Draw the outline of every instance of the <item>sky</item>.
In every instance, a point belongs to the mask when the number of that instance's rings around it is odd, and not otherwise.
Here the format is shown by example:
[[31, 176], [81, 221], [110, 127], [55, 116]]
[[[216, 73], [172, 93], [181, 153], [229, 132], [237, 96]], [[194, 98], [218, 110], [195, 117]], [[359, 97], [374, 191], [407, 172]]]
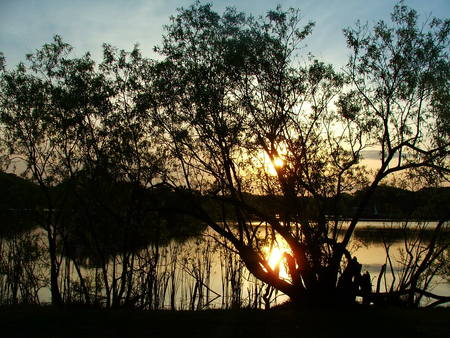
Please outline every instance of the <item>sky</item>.
[[[50, 42], [55, 34], [62, 36], [63, 40], [73, 46], [75, 55], [80, 56], [88, 51], [100, 62], [103, 43], [108, 43], [121, 49], [130, 50], [137, 42], [146, 57], [156, 57], [152, 48], [160, 43], [164, 25], [169, 24], [171, 15], [176, 15], [177, 8], [190, 6], [194, 0], [0, 0], [0, 52], [4, 53], [9, 68], [24, 60], [27, 53], [32, 53], [45, 43]], [[342, 29], [353, 25], [358, 19], [363, 22], [374, 23], [380, 19], [387, 19], [396, 1], [390, 0], [252, 0], [243, 1], [232, 0], [208, 1], [213, 4], [213, 9], [220, 13], [227, 7], [235, 7], [240, 11], [257, 16], [262, 15], [279, 4], [284, 8], [298, 8], [302, 11], [305, 23], [313, 20], [316, 24], [313, 34], [304, 41], [307, 45], [306, 50], [323, 61], [332, 63], [339, 67], [345, 65], [348, 55]], [[417, 10], [422, 18], [431, 15], [443, 18], [450, 16], [450, 0], [409, 0], [405, 4]]]

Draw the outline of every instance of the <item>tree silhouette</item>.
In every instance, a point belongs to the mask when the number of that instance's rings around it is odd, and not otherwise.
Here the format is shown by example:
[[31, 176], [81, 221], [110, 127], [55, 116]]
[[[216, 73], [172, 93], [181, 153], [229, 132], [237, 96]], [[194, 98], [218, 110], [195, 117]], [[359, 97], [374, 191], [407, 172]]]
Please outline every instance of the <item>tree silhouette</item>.
[[[20, 63], [14, 70], [1, 69], [1, 125], [4, 130], [1, 136], [9, 150], [9, 155], [17, 157], [26, 165], [24, 176], [36, 183], [40, 190], [39, 201], [31, 207], [33, 222], [45, 229], [47, 236], [52, 302], [57, 305], [71, 301], [71, 291], [61, 294], [61, 270], [73, 263], [80, 284], [85, 303], [92, 301], [81, 267], [88, 262], [102, 271], [102, 280], [106, 295], [106, 306], [118, 306], [131, 301], [133, 265], [136, 252], [150, 243], [165, 244], [172, 238], [186, 238], [204, 229], [197, 224], [194, 228], [188, 217], [180, 218], [170, 209], [183, 209], [183, 204], [174, 194], [158, 186], [164, 175], [165, 154], [158, 145], [158, 130], [153, 127], [145, 105], [140, 102], [151, 82], [148, 76], [153, 63], [142, 57], [137, 46], [130, 52], [121, 51], [104, 44], [104, 60], [97, 66], [88, 53], [81, 57], [72, 56], [72, 47], [56, 35], [54, 40], [27, 57], [27, 64]], [[111, 263], [114, 270], [121, 271], [119, 278], [110, 276]], [[26, 208], [16, 205], [16, 213], [27, 214]], [[11, 186], [13, 197], [19, 193], [18, 189]], [[174, 228], [173, 222], [185, 223]], [[7, 225], [17, 228], [17, 223]]]
[[[258, 19], [228, 8], [222, 15], [214, 12], [210, 6], [197, 2], [186, 9], [182, 8], [167, 27], [162, 44], [155, 49], [162, 57], [157, 61], [143, 58], [137, 46], [129, 53], [105, 44], [103, 61], [97, 66], [89, 54], [79, 57], [70, 56], [71, 48], [57, 36], [13, 70], [6, 70], [1, 57], [1, 143], [27, 164], [25, 175], [38, 184], [44, 196], [38, 219], [47, 233], [52, 299], [56, 305], [64, 302], [58, 283], [63, 254], [71, 259], [82, 283], [80, 243], [84, 242], [85, 256], [94, 255], [100, 262], [108, 306], [133, 303], [132, 291], [134, 255], [143, 237], [162, 238], [176, 235], [171, 226], [190, 225], [193, 217], [213, 230], [227, 247], [231, 245], [253, 275], [268, 285], [266, 299], [274, 288], [288, 295], [294, 303], [304, 305], [353, 304], [359, 294], [366, 303], [379, 298], [371, 293], [370, 276], [361, 274], [361, 265], [349, 250], [349, 244], [359, 222], [376, 196], [377, 188], [393, 175], [402, 175], [419, 186], [440, 183], [449, 179], [448, 50], [449, 20], [432, 19], [421, 27], [416, 12], [401, 3], [395, 5], [390, 24], [381, 21], [372, 28], [358, 24], [343, 31], [352, 54], [343, 73], [314, 58], [301, 56], [303, 40], [312, 32], [313, 22], [303, 25], [300, 11], [278, 7]], [[411, 305], [417, 304], [421, 275], [433, 266], [445, 249], [438, 240], [439, 231], [443, 230], [449, 214], [443, 214], [432, 240], [406, 269], [415, 272], [403, 278], [400, 292], [408, 295]], [[380, 151], [380, 166], [371, 174], [362, 164], [363, 150]], [[270, 266], [267, 248], [276, 245], [286, 249], [275, 267]], [[359, 190], [354, 208], [349, 208], [350, 195]], [[85, 301], [90, 302], [89, 288], [82, 285]], [[343, 226], [341, 215], [352, 217], [347, 228]], [[256, 195], [265, 195], [272, 203], [269, 207]], [[111, 279], [106, 268], [111, 258], [113, 271]], [[286, 275], [281, 274], [280, 265], [285, 265]]]
[[[448, 115], [447, 102], [449, 69], [447, 53], [449, 21], [430, 20], [428, 30], [419, 27], [417, 14], [400, 3], [393, 9], [392, 26], [380, 21], [372, 31], [358, 27], [344, 31], [352, 52], [345, 74], [336, 73], [332, 67], [313, 59], [304, 66], [298, 66], [297, 52], [302, 41], [311, 31], [312, 23], [301, 26], [300, 11], [276, 9], [257, 19], [228, 8], [221, 16], [213, 11], [210, 6], [197, 3], [186, 9], [181, 9], [166, 30], [162, 46], [156, 49], [166, 58], [157, 67], [157, 93], [151, 99], [157, 123], [164, 131], [165, 142], [178, 166], [172, 173], [174, 189], [184, 186], [211, 196], [223, 205], [220, 221], [211, 217], [207, 209], [193, 202], [192, 213], [207, 224], [225, 240], [231, 242], [248, 268], [256, 277], [286, 294], [297, 304], [353, 303], [357, 294], [368, 289], [362, 285], [361, 266], [347, 248], [356, 226], [377, 186], [388, 176], [400, 172], [436, 180], [448, 180]], [[342, 226], [338, 216], [342, 198], [363, 185], [368, 185], [342, 238], [338, 236]], [[289, 277], [282, 277], [270, 267], [262, 248], [275, 241], [284, 242], [289, 249], [283, 254]], [[280, 196], [283, 206], [278, 216], [251, 204], [246, 191]], [[372, 147], [380, 150], [380, 167], [372, 178], [361, 165], [362, 151]], [[333, 213], [326, 205], [333, 200]], [[268, 165], [275, 169], [271, 175]]]

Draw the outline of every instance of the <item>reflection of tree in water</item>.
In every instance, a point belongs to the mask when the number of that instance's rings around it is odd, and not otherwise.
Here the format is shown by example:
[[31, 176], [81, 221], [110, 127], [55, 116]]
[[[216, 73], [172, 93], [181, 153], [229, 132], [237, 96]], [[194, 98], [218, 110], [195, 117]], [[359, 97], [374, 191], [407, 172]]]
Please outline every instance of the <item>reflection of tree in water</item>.
[[47, 265], [44, 258], [45, 252], [45, 248], [40, 245], [43, 236], [38, 232], [30, 232], [27, 231], [11, 234], [6, 238], [0, 236], [0, 304], [17, 304], [21, 303], [30, 304], [40, 304], [39, 292], [42, 288], [46, 287], [48, 282]]
[[[309, 306], [354, 304], [360, 292], [367, 296], [367, 284], [362, 286], [361, 268], [348, 249], [362, 218], [371, 216], [422, 218], [434, 210], [414, 200], [413, 209], [392, 206], [393, 195], [406, 203], [414, 194], [381, 186], [391, 176], [409, 180], [412, 185], [429, 187], [448, 180], [448, 32], [447, 21], [432, 19], [427, 29], [419, 24], [417, 13], [400, 2], [394, 7], [390, 23], [378, 22], [372, 29], [358, 24], [343, 31], [351, 54], [344, 73], [318, 60], [309, 59], [304, 65], [297, 62], [297, 54], [314, 24], [302, 25], [300, 11], [278, 7], [259, 19], [227, 8], [222, 15], [214, 12], [211, 6], [198, 3], [179, 11], [166, 28], [161, 45], [155, 49], [161, 56], [157, 61], [144, 58], [137, 46], [129, 53], [104, 44], [102, 62], [97, 66], [89, 54], [74, 58], [71, 47], [58, 37], [27, 57], [27, 62], [10, 71], [1, 65], [1, 123], [3, 144], [28, 165], [25, 174], [40, 188], [39, 202], [33, 210], [36, 221], [46, 234], [52, 303], [59, 305], [73, 301], [72, 290], [78, 291], [77, 301], [117, 306], [159, 307], [169, 285], [184, 285], [182, 281], [173, 282], [178, 268], [163, 269], [162, 253], [176, 238], [187, 238], [193, 228], [198, 235], [207, 225], [242, 261], [249, 273], [268, 286], [262, 294], [267, 305], [273, 288], [285, 294], [297, 305]], [[406, 294], [408, 304], [416, 307], [435, 263], [446, 248], [436, 239], [444, 225], [442, 221], [425, 246], [422, 238], [405, 242], [405, 277], [385, 295], [377, 291], [369, 296], [375, 304]], [[194, 283], [181, 288], [185, 306], [198, 309], [208, 305], [210, 258], [201, 243], [183, 260], [176, 259]], [[232, 255], [223, 267], [231, 288], [231, 306], [242, 306], [242, 268]], [[282, 276], [279, 264], [272, 266], [263, 248], [281, 236], [289, 248], [278, 262], [287, 266], [288, 277]], [[371, 173], [361, 164], [362, 153], [370, 148], [379, 151], [380, 165]], [[422, 196], [439, 195], [443, 190], [430, 188]], [[270, 206], [254, 202], [266, 198], [276, 202]], [[449, 218], [440, 209], [434, 216], [443, 221]], [[341, 218], [350, 218], [348, 228], [342, 229]], [[384, 237], [388, 256], [390, 261], [388, 240]], [[72, 274], [79, 281], [72, 287]]]

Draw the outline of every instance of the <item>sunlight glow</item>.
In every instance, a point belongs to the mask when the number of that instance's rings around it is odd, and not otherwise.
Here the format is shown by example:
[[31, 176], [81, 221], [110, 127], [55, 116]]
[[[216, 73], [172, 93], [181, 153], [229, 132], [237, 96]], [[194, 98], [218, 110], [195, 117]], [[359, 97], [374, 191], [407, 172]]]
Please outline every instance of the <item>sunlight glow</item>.
[[276, 176], [277, 174], [277, 169], [278, 169], [282, 168], [285, 164], [284, 160], [281, 158], [275, 158], [272, 162], [270, 159], [266, 154], [266, 162], [265, 160], [266, 166], [266, 170], [270, 176]]
[[268, 255], [268, 260], [269, 266], [273, 269], [278, 265], [280, 264], [283, 257], [283, 252], [277, 247], [273, 247], [270, 251]]
[[284, 166], [284, 161], [280, 158], [276, 158], [274, 161], [274, 166], [280, 168]]
[[281, 249], [277, 246], [273, 246], [272, 248], [268, 247], [265, 247], [263, 251], [264, 251], [267, 260], [269, 265], [274, 271], [277, 270], [279, 271], [279, 277], [286, 280], [289, 279], [288, 273], [286, 269], [284, 256], [285, 252], [285, 251]]
[[270, 176], [277, 176], [277, 171], [287, 166], [287, 160], [288, 156], [287, 155], [288, 151], [286, 145], [278, 145], [275, 152], [276, 156], [271, 158], [267, 152], [261, 149], [258, 153], [253, 155], [254, 157], [254, 162], [257, 166], [257, 170], [260, 170]]

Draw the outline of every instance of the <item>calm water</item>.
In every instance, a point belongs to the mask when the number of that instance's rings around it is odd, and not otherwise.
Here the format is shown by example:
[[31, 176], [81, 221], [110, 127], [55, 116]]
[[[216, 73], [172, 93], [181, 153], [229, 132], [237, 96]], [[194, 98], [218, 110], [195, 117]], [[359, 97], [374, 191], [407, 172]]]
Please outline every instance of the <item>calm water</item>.
[[[155, 282], [161, 284], [160, 289], [154, 291], [159, 294], [158, 307], [163, 308], [169, 308], [173, 297], [177, 309], [204, 308], [228, 308], [236, 304], [243, 306], [254, 305], [259, 308], [264, 306], [261, 297], [268, 289], [258, 281], [243, 267], [238, 258], [220, 245], [211, 237], [211, 233], [207, 231], [203, 239], [194, 239], [182, 244], [178, 243], [171, 243], [168, 247], [158, 248], [158, 260], [153, 271], [155, 275]], [[356, 238], [350, 244], [351, 252], [363, 266], [363, 272], [368, 271], [371, 276], [374, 290], [381, 266], [386, 263], [386, 252], [383, 243], [372, 241], [363, 241]], [[399, 262], [400, 252], [403, 247], [403, 242], [398, 241], [390, 244], [390, 252], [394, 269], [398, 270], [401, 266]], [[437, 278], [432, 291], [442, 296], [450, 296], [450, 283], [441, 278]], [[361, 222], [360, 227], [400, 227], [402, 222], [371, 222]], [[270, 263], [276, 262], [282, 254], [283, 248], [277, 248], [272, 251], [266, 250]], [[153, 257], [155, 248], [146, 248], [139, 256], [139, 261], [134, 262], [136, 267], [141, 267], [143, 257]], [[271, 306], [284, 302], [288, 297], [274, 291], [270, 298]], [[42, 288], [39, 292], [39, 298], [42, 303], [50, 302], [50, 293], [48, 288]], [[68, 268], [65, 273], [64, 281], [69, 276], [75, 283], [78, 277], [73, 268]], [[83, 268], [82, 274], [91, 279], [94, 273], [92, 269]], [[386, 276], [387, 284], [392, 280], [392, 273], [388, 270]], [[115, 272], [116, 276], [120, 276], [120, 264]], [[112, 281], [113, 276], [111, 267], [108, 272]], [[427, 227], [433, 227], [437, 223], [430, 223]], [[283, 277], [283, 267], [279, 272]]]

